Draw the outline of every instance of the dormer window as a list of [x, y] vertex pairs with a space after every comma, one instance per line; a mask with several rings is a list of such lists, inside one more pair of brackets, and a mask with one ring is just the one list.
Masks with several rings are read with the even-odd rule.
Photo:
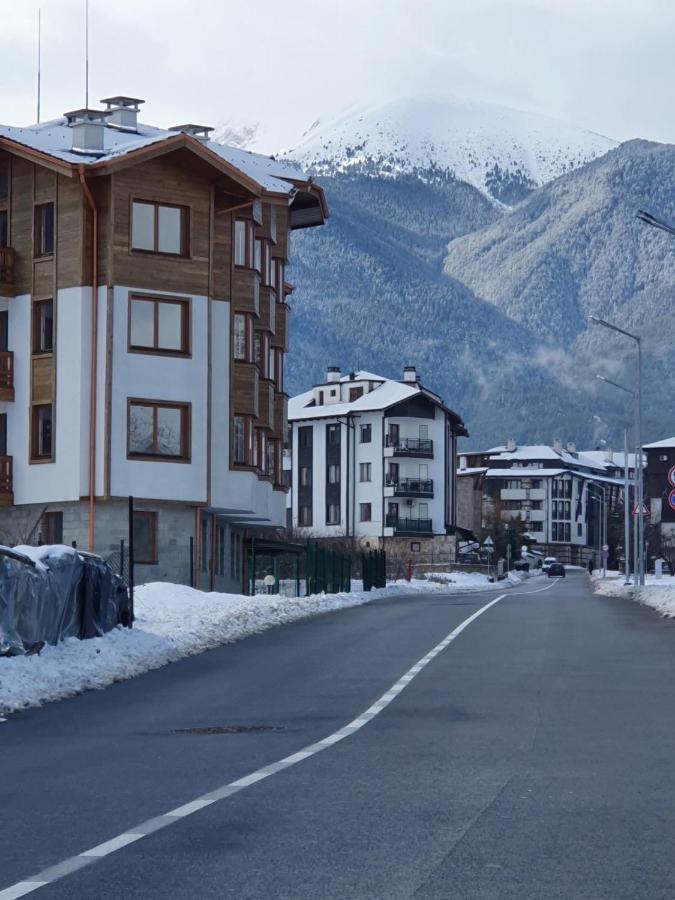
[[188, 256], [189, 209], [183, 206], [158, 204], [153, 202], [134, 200], [132, 206], [131, 243], [132, 250], [137, 251], [178, 256]]

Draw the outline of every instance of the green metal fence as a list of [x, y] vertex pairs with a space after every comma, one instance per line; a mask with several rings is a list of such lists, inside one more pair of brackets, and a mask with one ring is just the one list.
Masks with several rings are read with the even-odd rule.
[[386, 587], [386, 554], [384, 550], [372, 550], [367, 553], [361, 553], [361, 565], [364, 591], [369, 591], [374, 588]]
[[306, 571], [306, 595], [321, 593], [321, 592], [332, 593], [351, 590], [351, 555], [320, 547], [317, 543], [310, 543], [307, 547], [305, 573]]

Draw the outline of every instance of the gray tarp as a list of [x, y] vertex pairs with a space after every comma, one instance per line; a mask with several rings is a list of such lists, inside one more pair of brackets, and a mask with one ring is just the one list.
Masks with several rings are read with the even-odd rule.
[[55, 644], [67, 637], [88, 638], [100, 635], [119, 624], [129, 625], [131, 613], [126, 585], [101, 558], [63, 546], [0, 548], [0, 655], [21, 655], [38, 641]]

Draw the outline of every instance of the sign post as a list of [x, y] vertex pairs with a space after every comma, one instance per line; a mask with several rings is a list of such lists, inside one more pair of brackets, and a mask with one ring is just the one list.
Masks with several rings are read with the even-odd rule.
[[494, 542], [492, 538], [488, 535], [483, 543], [483, 548], [487, 556], [488, 562], [488, 578], [490, 579], [491, 574], [490, 571], [491, 561], [491, 557], [494, 547]]
[[607, 565], [609, 549], [609, 544], [602, 544], [602, 557], [603, 573], [602, 578], [605, 579], [607, 574]]

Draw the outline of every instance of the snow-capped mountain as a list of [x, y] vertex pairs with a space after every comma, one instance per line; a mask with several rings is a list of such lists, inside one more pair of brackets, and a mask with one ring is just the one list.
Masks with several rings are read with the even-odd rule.
[[352, 172], [382, 177], [416, 175], [427, 181], [452, 177], [470, 184], [492, 199], [509, 206], [517, 202], [533, 189], [602, 155], [618, 144], [609, 138], [544, 116], [487, 103], [457, 99], [442, 101], [414, 99], [400, 99], [366, 107], [354, 108], [331, 121], [316, 120], [295, 145], [283, 153], [299, 160], [318, 175], [333, 175]]

